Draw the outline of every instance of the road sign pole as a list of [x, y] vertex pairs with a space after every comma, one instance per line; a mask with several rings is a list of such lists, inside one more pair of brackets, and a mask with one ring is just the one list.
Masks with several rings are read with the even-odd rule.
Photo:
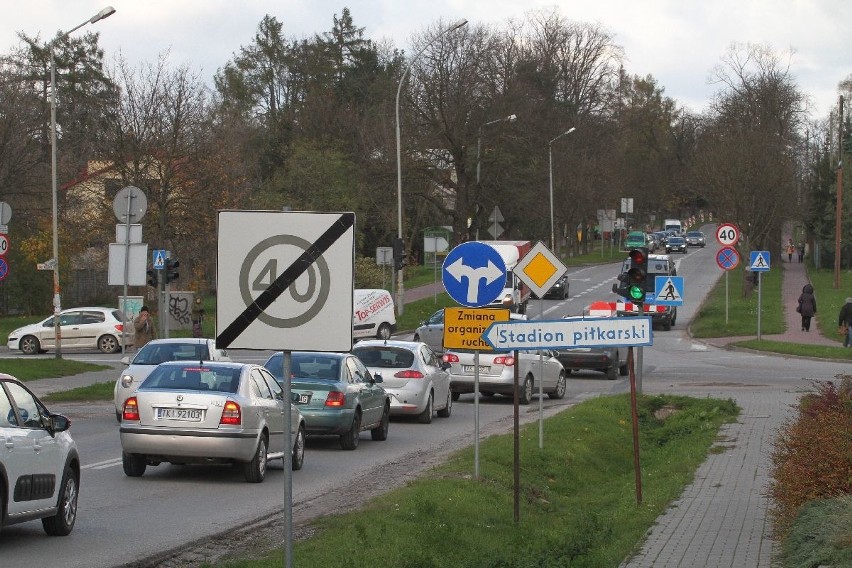
[[474, 408], [475, 412], [474, 438], [474, 479], [479, 479], [479, 399], [479, 370], [480, 354], [479, 350], [474, 350]]
[[757, 319], [757, 340], [761, 340], [761, 317], [762, 295], [762, 287], [763, 279], [761, 276], [758, 281], [758, 296]]
[[628, 346], [628, 362], [630, 385], [630, 397], [634, 463], [635, 479], [635, 488], [637, 505], [642, 504], [642, 491], [641, 470], [639, 446], [639, 430], [638, 417], [637, 398], [636, 377], [634, 365], [634, 350], [633, 346]]
[[[538, 380], [539, 394], [538, 401], [539, 419], [539, 448], [543, 450], [543, 380]], [[544, 376], [543, 359], [543, 351], [539, 349], [539, 376], [543, 378]], [[540, 315], [539, 319], [543, 319], [544, 315], [544, 300], [540, 298], [539, 301], [540, 311]]]
[[726, 271], [725, 274], [725, 321], [727, 326], [729, 322], [729, 294], [728, 281], [729, 283], [728, 277], [729, 271]]

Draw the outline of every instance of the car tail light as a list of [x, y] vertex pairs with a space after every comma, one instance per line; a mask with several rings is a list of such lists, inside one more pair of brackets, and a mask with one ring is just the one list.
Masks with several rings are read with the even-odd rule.
[[424, 378], [423, 373], [415, 370], [405, 370], [395, 373], [394, 376], [395, 378], [414, 379], [420, 379]]
[[241, 410], [239, 404], [233, 401], [229, 400], [225, 403], [220, 421], [220, 425], [241, 425]]
[[514, 356], [499, 356], [494, 358], [494, 365], [513, 366], [515, 362]]
[[451, 363], [457, 363], [460, 361], [458, 356], [456, 354], [449, 353], [445, 354], [444, 354], [442, 358], [444, 362]]
[[122, 333], [123, 331], [123, 324], [119, 323], [114, 325], [115, 330], [119, 333]]
[[136, 397], [130, 397], [125, 401], [123, 409], [122, 419], [125, 421], [139, 421], [140, 417], [138, 407], [138, 403]]
[[345, 402], [345, 396], [343, 392], [337, 391], [330, 391], [325, 401], [325, 406], [336, 407], [340, 407], [344, 406]]

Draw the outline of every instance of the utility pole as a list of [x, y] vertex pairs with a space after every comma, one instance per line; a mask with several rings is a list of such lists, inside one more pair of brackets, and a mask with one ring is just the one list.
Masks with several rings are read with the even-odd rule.
[[837, 182], [835, 236], [834, 282], [834, 289], [840, 289], [841, 247], [842, 215], [843, 163], [843, 105], [844, 99], [842, 95], [839, 98], [838, 121], [838, 162], [836, 170]]

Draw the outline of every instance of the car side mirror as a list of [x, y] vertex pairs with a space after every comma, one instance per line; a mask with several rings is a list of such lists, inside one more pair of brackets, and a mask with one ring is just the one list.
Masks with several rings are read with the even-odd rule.
[[51, 414], [48, 419], [48, 430], [53, 437], [57, 433], [67, 431], [70, 427], [70, 420], [66, 416], [59, 414]]
[[372, 375], [372, 379], [374, 383], [381, 383], [383, 382], [383, 378], [381, 374], [377, 373], [373, 373]]
[[296, 404], [300, 402], [300, 394], [297, 392], [293, 392], [291, 391], [290, 395], [290, 399], [292, 403], [296, 403]]
[[449, 370], [452, 366], [449, 362], [443, 361], [441, 361], [440, 366], [441, 369], [445, 371]]
[[125, 365], [129, 365], [130, 363], [130, 358], [129, 356], [125, 356], [121, 358], [120, 362]]

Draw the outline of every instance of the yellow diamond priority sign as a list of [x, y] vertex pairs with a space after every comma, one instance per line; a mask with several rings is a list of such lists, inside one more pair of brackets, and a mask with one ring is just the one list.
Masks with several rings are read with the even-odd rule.
[[568, 269], [555, 254], [539, 241], [524, 257], [516, 266], [513, 271], [518, 277], [523, 282], [535, 293], [538, 298], [542, 298], [545, 294]]

